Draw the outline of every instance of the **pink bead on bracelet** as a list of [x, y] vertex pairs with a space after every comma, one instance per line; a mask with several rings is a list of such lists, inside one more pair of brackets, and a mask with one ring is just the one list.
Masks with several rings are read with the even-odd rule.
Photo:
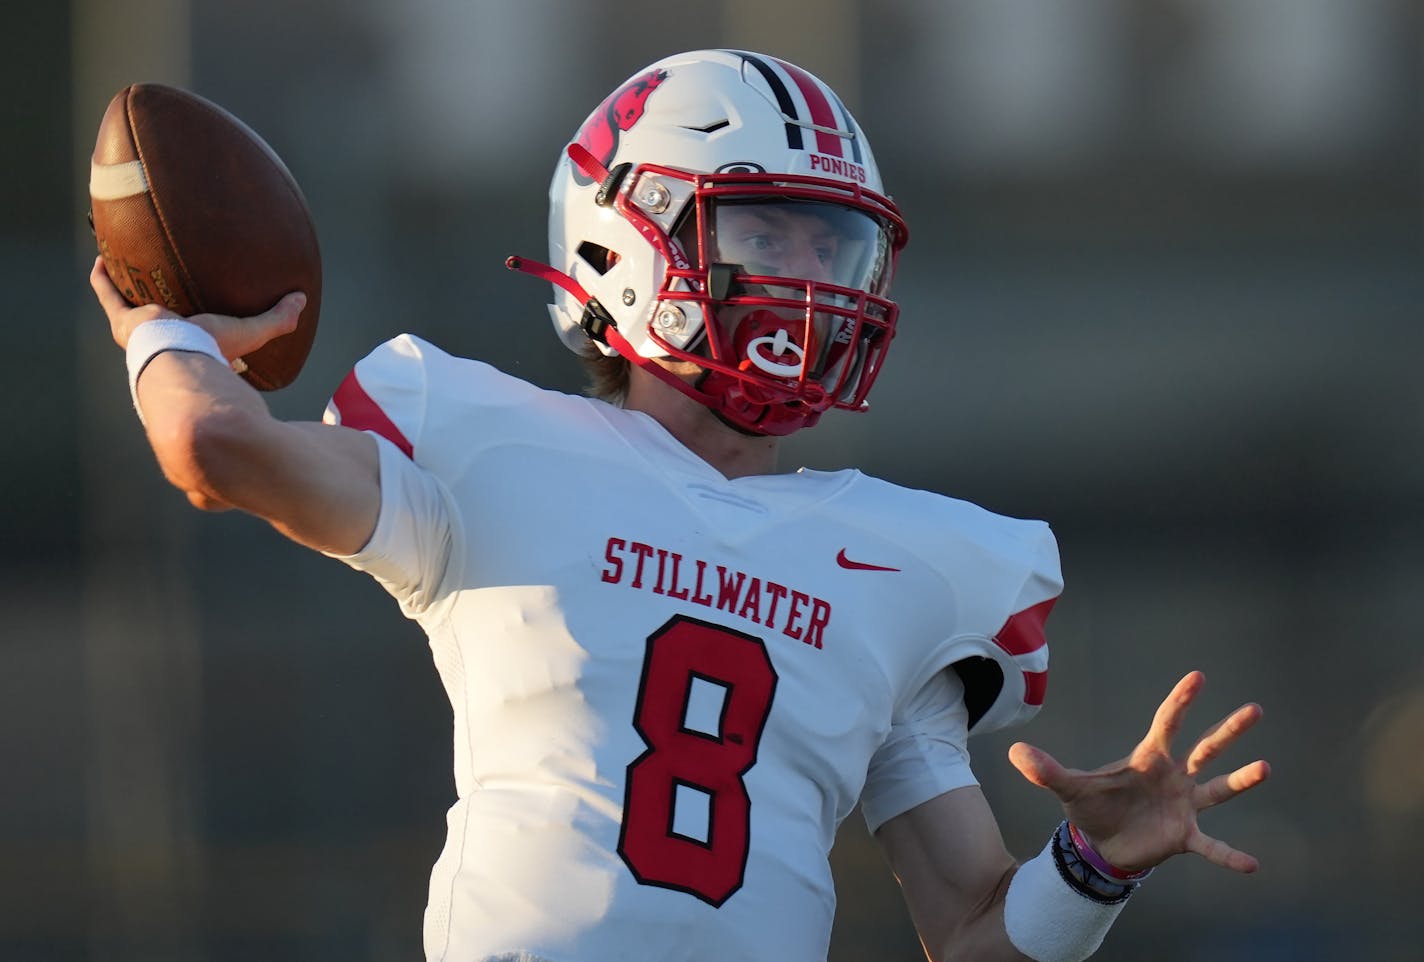
[[1082, 859], [1106, 878], [1125, 883], [1134, 883], [1140, 881], [1152, 872], [1151, 868], [1135, 872], [1128, 871], [1114, 866], [1101, 856], [1091, 845], [1083, 834], [1072, 823], [1068, 822], [1069, 835], [1073, 845]]

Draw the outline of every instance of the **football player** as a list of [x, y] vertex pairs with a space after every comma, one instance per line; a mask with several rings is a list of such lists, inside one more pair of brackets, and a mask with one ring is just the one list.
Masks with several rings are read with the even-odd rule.
[[1016, 863], [969, 766], [968, 735], [1024, 722], [1040, 709], [1048, 676], [1044, 621], [1062, 585], [1050, 528], [846, 470], [777, 472], [777, 439], [814, 424], [827, 410], [863, 411], [899, 322], [889, 286], [908, 232], [861, 129], [832, 90], [797, 65], [750, 52], [711, 50], [671, 56], [635, 74], [596, 109], [560, 156], [551, 184], [549, 264], [511, 257], [510, 266], [552, 282], [555, 329], [594, 369], [597, 398], [553, 393], [404, 334], [361, 360], [335, 393], [323, 423], [281, 423], [227, 362], [293, 327], [303, 296], [293, 293], [258, 318], [174, 317], [155, 307], [128, 308], [97, 262], [91, 280], [128, 360], [134, 399], [164, 474], [199, 507], [248, 510], [297, 541], [370, 573], [424, 629], [453, 708], [456, 790], [445, 847], [432, 873], [423, 938], [432, 961], [824, 960], [835, 908], [828, 854], [839, 824], [857, 803], [892, 864], [929, 958], [1080, 960], [1090, 955], [1149, 870], [1187, 850], [1234, 871], [1254, 871], [1255, 858], [1201, 832], [1196, 816], [1267, 778], [1263, 760], [1204, 781], [1199, 772], [1261, 717], [1254, 703], [1237, 709], [1179, 755], [1171, 744], [1204, 680], [1196, 671], [1177, 683], [1131, 756], [1095, 771], [1072, 770], [1023, 742], [1009, 756], [1026, 778], [1061, 799], [1065, 817], [1037, 856]]

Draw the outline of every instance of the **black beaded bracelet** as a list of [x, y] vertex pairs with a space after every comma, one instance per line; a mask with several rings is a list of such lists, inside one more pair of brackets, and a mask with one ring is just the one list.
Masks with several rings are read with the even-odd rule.
[[1071, 839], [1068, 823], [1065, 819], [1054, 832], [1052, 849], [1054, 862], [1061, 877], [1072, 889], [1090, 900], [1107, 905], [1117, 904], [1129, 898], [1137, 888], [1141, 881], [1123, 882], [1103, 875], [1081, 855]]

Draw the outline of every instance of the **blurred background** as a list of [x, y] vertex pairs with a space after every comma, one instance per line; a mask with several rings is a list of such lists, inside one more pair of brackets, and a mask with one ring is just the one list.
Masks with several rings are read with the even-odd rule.
[[[162, 482], [129, 407], [122, 362], [84, 280], [94, 253], [86, 225], [88, 159], [104, 104], [130, 81], [182, 84], [228, 107], [266, 137], [302, 182], [318, 223], [326, 268], [322, 330], [301, 381], [268, 399], [282, 417], [316, 417], [349, 365], [384, 338], [408, 330], [547, 386], [579, 391], [581, 374], [550, 332], [543, 285], [502, 269], [505, 254], [544, 255], [546, 182], [558, 151], [604, 95], [643, 65], [674, 50], [737, 45], [797, 61], [836, 87], [866, 129], [914, 234], [898, 279], [902, 329], [868, 416], [834, 416], [789, 446], [787, 465], [848, 466], [1055, 525], [1069, 588], [1050, 625], [1055, 660], [1046, 708], [1027, 729], [976, 741], [976, 768], [1017, 856], [1036, 853], [1059, 816], [1054, 799], [1019, 779], [1003, 754], [1021, 736], [1084, 768], [1120, 758], [1142, 734], [1160, 697], [1191, 667], [1209, 676], [1192, 732], [1248, 699], [1262, 702], [1267, 718], [1220, 768], [1268, 756], [1276, 775], [1253, 795], [1205, 815], [1205, 828], [1262, 858], [1258, 875], [1239, 878], [1184, 857], [1158, 872], [1123, 914], [1100, 960], [1419, 960], [1424, 825], [1424, 413], [1424, 4], [1415, 0], [717, 0], [701, 3], [453, 0], [79, 0], [7, 6], [0, 276], [11, 297], [11, 344], [0, 359], [7, 418], [0, 505], [0, 960], [416, 960], [422, 909], [451, 794], [449, 711], [420, 634], [366, 578], [291, 545], [251, 518], [201, 515]], [[858, 816], [850, 818], [834, 855], [841, 902], [831, 959], [851, 962], [921, 958], [893, 880]]]

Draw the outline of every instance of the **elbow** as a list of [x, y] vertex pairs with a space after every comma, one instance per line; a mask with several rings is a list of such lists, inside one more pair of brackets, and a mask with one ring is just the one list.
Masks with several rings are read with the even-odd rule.
[[188, 416], [165, 419], [150, 425], [149, 438], [165, 478], [183, 493], [194, 507], [206, 511], [224, 511], [233, 505], [231, 493], [238, 476], [237, 466], [250, 461], [252, 439], [256, 433], [249, 414], [228, 408], [212, 410]]

